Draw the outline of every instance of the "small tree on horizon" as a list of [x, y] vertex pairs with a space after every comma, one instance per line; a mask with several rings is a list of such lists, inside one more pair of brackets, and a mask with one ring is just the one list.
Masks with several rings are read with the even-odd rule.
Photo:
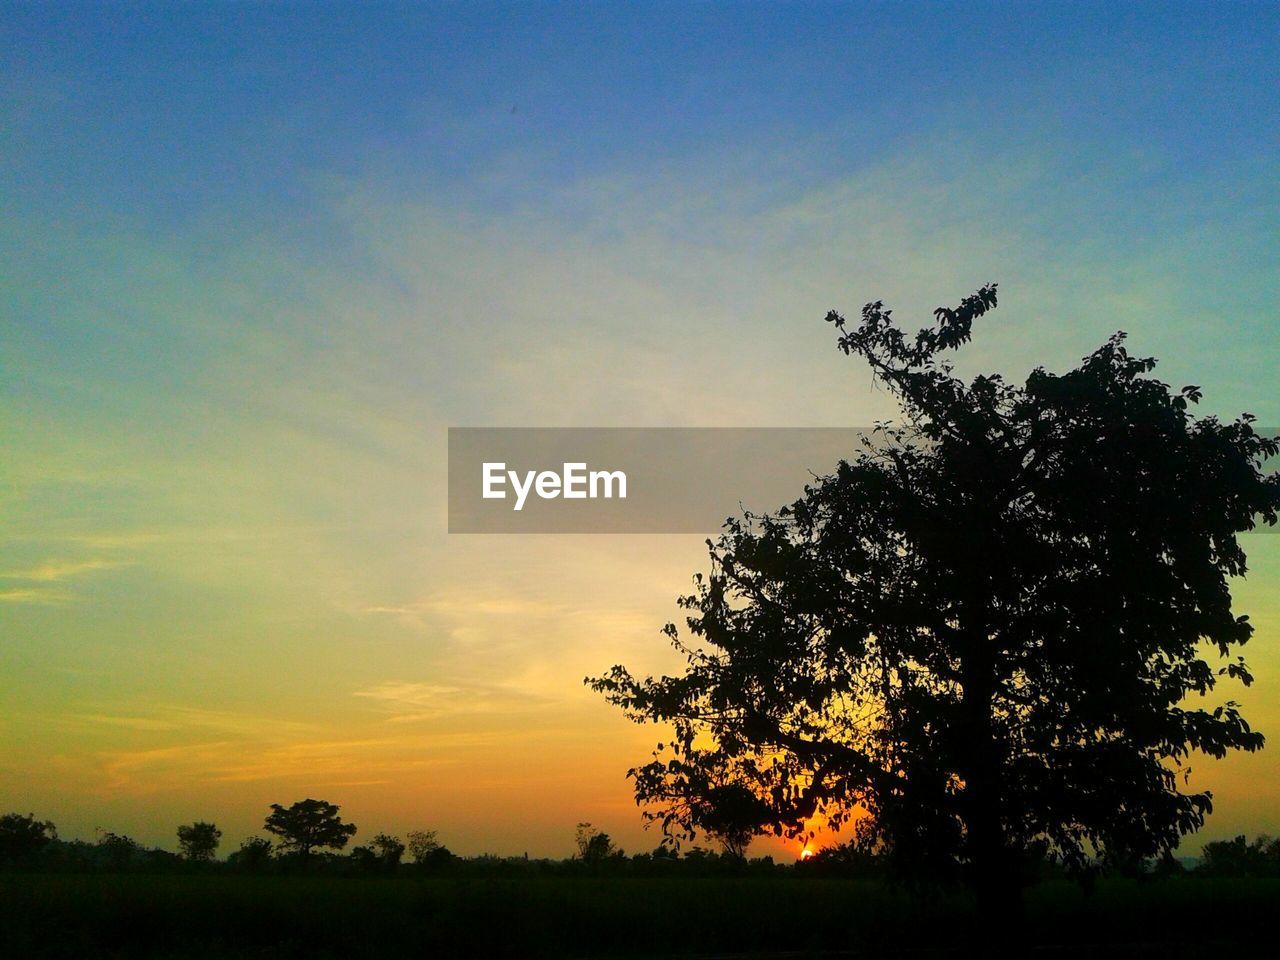
[[339, 818], [339, 806], [326, 801], [308, 798], [297, 802], [286, 808], [279, 804], [271, 804], [272, 813], [264, 820], [264, 829], [280, 838], [280, 844], [283, 850], [297, 853], [307, 859], [316, 848], [342, 849], [358, 829], [354, 823], [345, 823]]
[[370, 847], [373, 851], [382, 865], [389, 868], [394, 868], [399, 865], [407, 846], [396, 837], [381, 832], [370, 841]]
[[213, 859], [223, 833], [212, 823], [200, 821], [189, 824], [181, 825], [176, 829], [182, 856], [193, 862], [206, 862]]
[[580, 822], [575, 829], [575, 844], [578, 851], [577, 858], [588, 864], [599, 864], [611, 859], [625, 857], [624, 851], [615, 845], [608, 834], [598, 830], [588, 822]]
[[273, 848], [271, 841], [263, 837], [249, 836], [242, 841], [239, 848], [228, 857], [228, 863], [240, 867], [252, 870], [262, 867], [270, 860]]
[[453, 862], [456, 858], [438, 839], [438, 832], [434, 830], [415, 830], [406, 834], [407, 850], [416, 865], [423, 868], [442, 868]]
[[427, 862], [438, 850], [442, 849], [441, 845], [437, 838], [437, 831], [415, 830], [407, 833], [406, 838], [408, 851], [415, 863], [422, 864]]
[[97, 837], [95, 846], [104, 854], [108, 864], [113, 868], [120, 869], [130, 864], [139, 853], [140, 845], [132, 838], [126, 835], [104, 830], [100, 828], [96, 828]]
[[688, 611], [685, 634], [670, 623], [664, 632], [688, 665], [682, 675], [636, 679], [621, 665], [587, 682], [636, 721], [670, 722], [675, 732], [647, 764], [629, 771], [647, 815], [675, 835], [737, 828], [795, 836], [819, 813], [834, 827], [862, 814], [898, 875], [929, 881], [963, 876], [976, 888], [980, 911], [993, 922], [1019, 910], [1022, 862], [1042, 850], [1082, 877], [1096, 862], [1164, 857], [1211, 812], [1211, 793], [1183, 788], [1191, 750], [1215, 757], [1263, 745], [1232, 701], [1202, 704], [1221, 679], [1252, 681], [1243, 659], [1233, 655], [1253, 632], [1247, 617], [1233, 614], [1228, 580], [1247, 571], [1237, 534], [1277, 520], [1280, 476], [1261, 472], [1278, 443], [1256, 433], [1248, 413], [1231, 422], [1189, 414], [1201, 391], [1193, 385], [1176, 391], [1150, 376], [1155, 360], [1130, 356], [1119, 333], [1065, 375], [1034, 369], [1021, 387], [992, 374], [962, 382], [943, 355], [969, 341], [973, 322], [997, 305], [994, 283], [935, 315], [935, 324], [907, 337], [880, 302], [867, 304], [856, 326], [832, 310], [840, 350], [861, 357], [902, 404], [905, 423], [879, 426], [862, 451], [775, 514], [731, 519], [710, 550], [710, 571], [679, 604]]

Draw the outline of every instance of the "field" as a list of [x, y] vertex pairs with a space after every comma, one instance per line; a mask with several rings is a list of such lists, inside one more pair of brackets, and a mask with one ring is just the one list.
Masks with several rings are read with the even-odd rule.
[[[913, 899], [871, 881], [792, 878], [693, 879], [555, 878], [490, 879], [121, 874], [14, 874], [0, 876], [0, 956], [87, 958], [348, 958], [559, 956], [657, 957], [700, 956], [950, 957], [971, 953], [977, 941], [970, 906], [962, 897]], [[1280, 880], [1180, 879], [1145, 882], [1107, 881], [1089, 898], [1067, 884], [1045, 884], [1028, 891], [1026, 929], [1010, 954], [1061, 957], [1275, 957]]]

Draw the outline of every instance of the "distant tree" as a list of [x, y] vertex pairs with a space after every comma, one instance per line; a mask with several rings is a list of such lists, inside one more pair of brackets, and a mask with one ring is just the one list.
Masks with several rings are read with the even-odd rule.
[[405, 844], [395, 837], [381, 832], [373, 838], [370, 845], [380, 863], [386, 868], [394, 868], [399, 865], [406, 848]]
[[1158, 859], [1153, 861], [1151, 865], [1151, 876], [1159, 878], [1168, 878], [1180, 876], [1186, 874], [1186, 866], [1170, 851], [1164, 854]]
[[357, 831], [356, 825], [343, 822], [339, 816], [339, 807], [329, 802], [307, 798], [286, 808], [278, 804], [271, 804], [272, 813], [264, 821], [264, 829], [280, 838], [282, 849], [309, 857], [316, 848], [342, 849]]
[[852, 877], [883, 877], [886, 871], [883, 844], [873, 824], [866, 818], [861, 818], [853, 823], [845, 842], [824, 847], [797, 860], [796, 868], [806, 874], [827, 875], [838, 875]]
[[222, 833], [213, 823], [197, 821], [191, 824], [182, 825], [177, 828], [177, 834], [182, 855], [192, 862], [207, 862], [213, 858], [219, 845]]
[[138, 843], [130, 837], [112, 832], [99, 830], [96, 846], [104, 856], [109, 866], [116, 869], [123, 868], [133, 861], [140, 848]]
[[695, 844], [684, 849], [682, 859], [686, 864], [692, 864], [705, 866], [707, 862], [716, 857], [715, 853], [697, 844]]
[[577, 849], [577, 855], [578, 859], [585, 859], [592, 839], [600, 832], [590, 823], [585, 821], [578, 823], [575, 829], [575, 845]]
[[57, 838], [56, 828], [51, 821], [38, 821], [33, 814], [22, 815], [15, 812], [0, 816], [0, 864], [21, 864], [29, 862], [49, 843]]
[[407, 833], [407, 845], [408, 851], [415, 863], [422, 864], [428, 861], [442, 848], [437, 838], [437, 831], [416, 830]]
[[271, 841], [261, 837], [249, 837], [243, 840], [238, 850], [232, 853], [228, 858], [228, 864], [252, 870], [261, 867], [270, 860], [273, 848]]
[[883, 865], [877, 858], [862, 850], [855, 843], [837, 845], [824, 848], [806, 858], [797, 861], [796, 869], [804, 874], [821, 875], [832, 875], [862, 878], [883, 876]]
[[775, 514], [731, 519], [710, 551], [710, 571], [680, 603], [689, 613], [685, 636], [671, 623], [665, 633], [688, 665], [683, 675], [636, 679], [621, 665], [588, 683], [637, 721], [669, 722], [675, 732], [647, 764], [629, 772], [650, 816], [678, 835], [715, 827], [728, 805], [742, 828], [798, 836], [819, 812], [835, 825], [867, 812], [897, 873], [925, 880], [962, 874], [976, 887], [981, 912], [992, 920], [1020, 909], [1020, 862], [1039, 843], [1076, 875], [1087, 875], [1095, 858], [1160, 857], [1205, 821], [1212, 795], [1184, 790], [1184, 763], [1193, 749], [1215, 757], [1263, 745], [1232, 701], [1200, 708], [1188, 697], [1210, 695], [1221, 677], [1251, 682], [1243, 659], [1229, 657], [1253, 632], [1247, 618], [1233, 614], [1228, 581], [1247, 569], [1237, 534], [1278, 517], [1280, 477], [1261, 468], [1278, 443], [1255, 432], [1250, 414], [1229, 423], [1188, 413], [1202, 395], [1195, 385], [1174, 391], [1150, 375], [1156, 361], [1129, 355], [1120, 332], [1064, 376], [1034, 369], [1021, 387], [990, 375], [962, 382], [942, 355], [970, 340], [972, 323], [997, 304], [994, 284], [936, 313], [934, 325], [907, 337], [880, 302], [867, 304], [856, 326], [832, 310], [842, 352], [862, 357], [903, 406], [904, 424], [879, 426], [860, 453]]
[[575, 842], [578, 849], [578, 858], [586, 863], [597, 864], [613, 859], [622, 859], [625, 855], [624, 851], [614, 845], [609, 835], [598, 830], [587, 822], [582, 822], [577, 825], [575, 836]]
[[140, 848], [139, 853], [140, 860], [148, 869], [157, 868], [170, 868], [180, 866], [184, 861], [182, 856], [171, 851], [158, 848]]
[[1280, 877], [1280, 840], [1263, 834], [1250, 843], [1243, 834], [1228, 841], [1213, 841], [1205, 844], [1199, 871], [1214, 876], [1258, 877]]

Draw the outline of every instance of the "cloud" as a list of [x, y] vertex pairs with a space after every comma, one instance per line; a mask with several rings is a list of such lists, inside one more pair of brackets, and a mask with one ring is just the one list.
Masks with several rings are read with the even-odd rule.
[[315, 724], [262, 714], [245, 713], [171, 704], [154, 704], [129, 713], [116, 713], [108, 711], [70, 713], [49, 719], [53, 723], [79, 730], [107, 727], [126, 729], [143, 732], [178, 732], [214, 734], [245, 739], [270, 739], [284, 737], [302, 737], [316, 734], [322, 729]]
[[356, 691], [352, 695], [375, 701], [388, 715], [388, 722], [403, 723], [431, 720], [464, 714], [493, 714], [522, 712], [554, 703], [551, 699], [511, 684], [471, 683], [455, 685], [426, 682], [387, 681], [370, 688]]
[[430, 620], [438, 618], [452, 622], [475, 622], [476, 618], [538, 618], [565, 617], [573, 611], [567, 604], [543, 599], [485, 594], [473, 590], [468, 593], [458, 590], [450, 596], [435, 595], [398, 604], [365, 606], [361, 613], [396, 616], [408, 625], [425, 626]]
[[[138, 795], [187, 789], [192, 783], [217, 784], [239, 784], [289, 781], [303, 783], [310, 789], [405, 782], [406, 776], [423, 771], [450, 768], [465, 764], [465, 758], [476, 749], [507, 747], [512, 739], [510, 732], [451, 732], [427, 738], [417, 735], [355, 737], [351, 738], [319, 736], [297, 740], [198, 740], [160, 746], [99, 751], [88, 760], [96, 773], [95, 789], [100, 793]], [[536, 735], [555, 738], [564, 732], [552, 729]], [[75, 759], [60, 757], [62, 765], [77, 765]], [[525, 732], [517, 739], [526, 739], [536, 734]]]
[[386, 736], [338, 736], [326, 725], [258, 714], [161, 704], [126, 712], [107, 711], [76, 713], [47, 718], [48, 724], [84, 737], [106, 735], [112, 743], [126, 737], [136, 745], [110, 747], [77, 757], [62, 756], [62, 761], [73, 766], [89, 763], [95, 790], [104, 794], [146, 794], [186, 788], [192, 781], [210, 784], [302, 779], [319, 786], [384, 783], [391, 774], [426, 766], [419, 738]]
[[[126, 562], [93, 559], [81, 561], [61, 561], [49, 560], [30, 568], [11, 570], [0, 574], [0, 579], [41, 584], [56, 584], [97, 571], [132, 565]], [[80, 598], [67, 591], [40, 586], [36, 587], [18, 587], [0, 591], [0, 602], [7, 603], [52, 606], [75, 602]]]
[[82, 561], [60, 561], [50, 560], [26, 570], [15, 570], [0, 574], [3, 578], [47, 583], [58, 582], [90, 572], [132, 565], [128, 562], [99, 559], [91, 559]]
[[60, 591], [29, 588], [0, 591], [0, 602], [20, 604], [45, 605], [57, 605], [74, 601], [78, 598], [70, 594]]

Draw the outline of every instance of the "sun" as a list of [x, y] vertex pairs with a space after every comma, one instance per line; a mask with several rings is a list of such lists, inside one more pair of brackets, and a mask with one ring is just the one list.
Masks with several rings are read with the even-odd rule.
[[807, 846], [800, 852], [800, 859], [805, 860], [810, 858], [814, 855], [814, 851]]

